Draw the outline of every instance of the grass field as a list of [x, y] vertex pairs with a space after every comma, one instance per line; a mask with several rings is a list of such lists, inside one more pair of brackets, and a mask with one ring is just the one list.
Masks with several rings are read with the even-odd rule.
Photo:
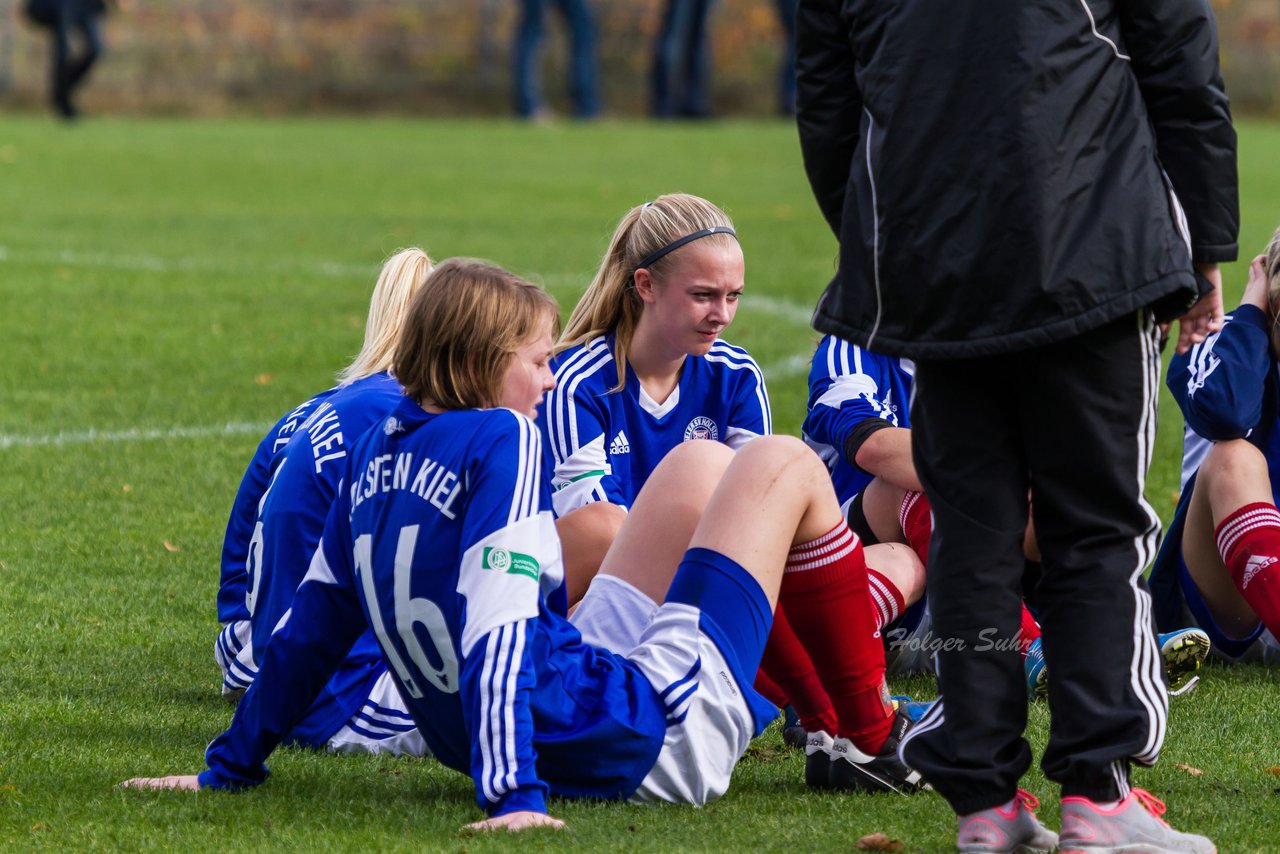
[[[263, 430], [289, 406], [328, 384], [359, 346], [368, 296], [381, 259], [400, 246], [421, 245], [434, 255], [487, 257], [545, 284], [567, 309], [585, 287], [615, 222], [629, 206], [668, 190], [695, 192], [720, 202], [737, 222], [747, 259], [747, 296], [728, 339], [749, 348], [766, 370], [778, 431], [797, 433], [803, 412], [806, 359], [815, 341], [807, 315], [830, 275], [836, 247], [808, 194], [792, 127], [783, 123], [676, 126], [617, 124], [531, 128], [511, 124], [356, 120], [226, 121], [102, 120], [67, 129], [41, 119], [6, 117], [0, 136], [0, 617], [0, 850], [440, 850], [851, 851], [861, 835], [881, 830], [915, 851], [944, 851], [953, 841], [953, 819], [941, 798], [809, 795], [801, 783], [801, 762], [771, 729], [744, 761], [727, 798], [703, 810], [557, 802], [552, 808], [571, 828], [513, 838], [464, 838], [457, 828], [478, 816], [470, 781], [427, 761], [332, 757], [297, 751], [278, 753], [269, 784], [244, 795], [123, 792], [113, 785], [128, 776], [195, 772], [205, 745], [229, 721], [212, 658], [217, 561], [225, 518], [242, 470]], [[1196, 694], [1174, 701], [1170, 733], [1160, 765], [1137, 780], [1169, 801], [1172, 823], [1211, 834], [1224, 852], [1280, 850], [1279, 743], [1280, 685], [1274, 672], [1244, 667], [1210, 669]], [[1259, 252], [1280, 217], [1280, 127], [1241, 123], [1242, 255]], [[1167, 395], [1149, 497], [1167, 519], [1176, 487], [1182, 423]], [[1056, 827], [1056, 792], [1035, 770], [1026, 781]], [[1048, 714], [1033, 708], [1031, 738], [1042, 748]], [[1243, 285], [1239, 264], [1226, 272], [1231, 305]], [[894, 687], [932, 697], [929, 683], [919, 678]]]

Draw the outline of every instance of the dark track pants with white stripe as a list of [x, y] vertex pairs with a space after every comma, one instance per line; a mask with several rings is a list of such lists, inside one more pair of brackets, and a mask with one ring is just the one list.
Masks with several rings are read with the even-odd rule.
[[1111, 323], [1067, 341], [997, 357], [917, 362], [911, 416], [915, 462], [933, 509], [934, 529], [926, 579], [938, 657], [940, 701], [907, 738], [902, 755], [962, 815], [1009, 801], [1032, 758], [1023, 734], [1027, 718], [1026, 681], [1017, 643], [1024, 532], [1030, 492], [1044, 575], [1037, 589], [1048, 677], [1052, 733], [1041, 764], [1047, 776], [1063, 785], [1063, 794], [1110, 801], [1127, 795], [1129, 762], [1154, 763], [1164, 736], [1168, 697], [1142, 572], [1154, 555], [1160, 522], [1141, 495], [1154, 441], [1160, 358], [1153, 324], [1146, 313]]

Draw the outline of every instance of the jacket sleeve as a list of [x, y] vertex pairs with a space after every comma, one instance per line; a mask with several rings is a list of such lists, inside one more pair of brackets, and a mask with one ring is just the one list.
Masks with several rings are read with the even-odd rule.
[[471, 492], [463, 525], [463, 541], [468, 544], [458, 570], [458, 592], [465, 600], [465, 618], [458, 644], [461, 655], [460, 685], [471, 742], [471, 768], [479, 805], [493, 816], [521, 810], [545, 812], [548, 787], [537, 775], [531, 696], [537, 683], [532, 650], [546, 580], [562, 576], [560, 545], [548, 506], [549, 492], [540, 474], [542, 455], [538, 431], [529, 420], [515, 414], [518, 430], [506, 432], [488, 446], [485, 459], [471, 469]]
[[283, 624], [275, 631], [264, 652], [258, 675], [237, 707], [230, 727], [210, 744], [206, 752], [207, 769], [199, 775], [201, 788], [238, 789], [255, 785], [267, 778], [266, 758], [298, 722], [368, 625], [355, 593], [351, 571], [352, 552], [343, 545], [350, 540], [332, 526], [346, 523], [345, 499], [340, 495], [329, 515], [324, 536]]
[[1227, 262], [1237, 259], [1239, 218], [1236, 154], [1237, 142], [1219, 64], [1217, 26], [1208, 0], [1117, 0], [1122, 36], [1155, 133], [1159, 158], [1186, 213], [1194, 262]]
[[816, 199], [828, 224], [836, 235], [840, 235], [843, 207], [852, 161], [855, 156], [863, 106], [855, 75], [855, 63], [848, 31], [840, 15], [840, 3], [835, 0], [799, 0], [796, 25], [797, 123], [806, 174]]
[[1170, 364], [1167, 383], [1182, 411], [1187, 424], [1196, 434], [1214, 441], [1235, 439], [1247, 437], [1261, 420], [1264, 389], [1272, 362], [1267, 317], [1257, 307], [1245, 305], [1238, 308], [1230, 315], [1220, 332], [1183, 354], [1174, 356]]

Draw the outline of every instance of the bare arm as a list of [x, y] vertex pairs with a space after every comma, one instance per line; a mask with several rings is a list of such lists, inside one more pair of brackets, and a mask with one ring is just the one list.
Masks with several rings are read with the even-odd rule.
[[909, 428], [882, 428], [870, 435], [858, 449], [855, 459], [857, 466], [867, 472], [899, 488], [910, 491], [924, 491], [914, 465], [911, 447], [911, 432]]

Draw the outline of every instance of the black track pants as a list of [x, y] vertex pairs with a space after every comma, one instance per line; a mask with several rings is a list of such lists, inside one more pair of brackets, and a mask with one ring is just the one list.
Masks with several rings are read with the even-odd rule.
[[962, 815], [1009, 801], [1032, 758], [1025, 738], [1026, 684], [1017, 644], [1023, 536], [1030, 494], [1043, 571], [1038, 591], [1052, 720], [1050, 739], [1042, 764], [1047, 776], [1063, 785], [1063, 793], [1110, 801], [1128, 794], [1128, 762], [1152, 763], [1158, 754], [1167, 723], [1167, 693], [1142, 572], [1155, 554], [1159, 520], [1142, 496], [1154, 441], [1160, 363], [1154, 326], [1146, 314], [1117, 321], [1065, 342], [998, 357], [917, 363], [911, 416], [915, 462], [933, 509], [934, 531], [927, 574], [928, 597], [933, 616], [941, 700], [907, 738], [903, 755]]

